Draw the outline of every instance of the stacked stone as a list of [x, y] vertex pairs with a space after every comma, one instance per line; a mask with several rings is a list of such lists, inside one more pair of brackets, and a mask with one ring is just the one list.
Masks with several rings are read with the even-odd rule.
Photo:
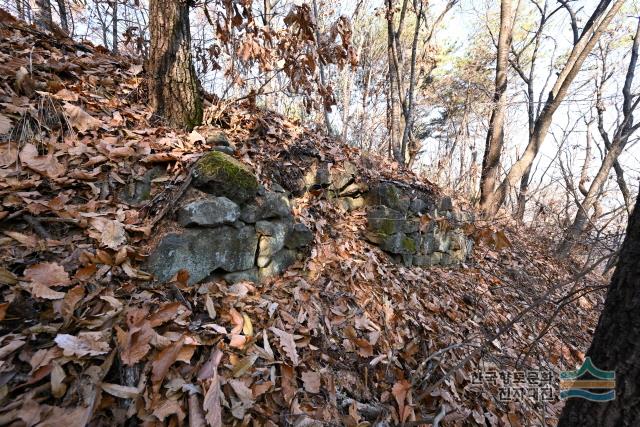
[[405, 265], [426, 266], [440, 265], [447, 266], [463, 263], [472, 249], [472, 241], [466, 238], [460, 227], [462, 220], [470, 218], [454, 210], [451, 199], [447, 197], [442, 198], [437, 205], [430, 200], [413, 196], [401, 188], [391, 183], [381, 182], [370, 189], [367, 198], [368, 210], [367, 214], [368, 226], [365, 238], [385, 251], [398, 257]]
[[183, 230], [163, 236], [148, 258], [148, 269], [160, 282], [169, 281], [181, 268], [189, 271], [189, 284], [201, 282], [212, 274], [219, 274], [230, 282], [249, 280], [256, 282], [281, 273], [296, 260], [298, 250], [312, 242], [313, 234], [305, 225], [295, 224], [288, 197], [284, 191], [266, 191], [248, 167], [234, 158], [217, 149], [202, 157], [194, 167], [192, 186], [208, 195], [184, 205], [177, 211], [177, 221]]

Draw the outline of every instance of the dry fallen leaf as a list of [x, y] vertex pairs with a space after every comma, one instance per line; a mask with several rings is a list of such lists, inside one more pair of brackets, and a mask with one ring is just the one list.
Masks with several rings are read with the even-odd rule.
[[115, 220], [111, 220], [101, 217], [96, 217], [91, 219], [91, 225], [101, 233], [93, 235], [93, 237], [97, 238], [103, 246], [113, 249], [119, 249], [122, 245], [126, 243], [127, 239], [126, 233], [123, 224]]
[[87, 356], [94, 356], [107, 353], [110, 349], [108, 342], [105, 342], [105, 335], [101, 332], [81, 332], [76, 336], [65, 334], [58, 334], [54, 340], [59, 347], [63, 349], [65, 356], [75, 356], [80, 357]]
[[40, 263], [31, 266], [24, 271], [24, 276], [26, 280], [46, 286], [67, 286], [71, 284], [71, 281], [68, 274], [63, 267], [56, 263]]
[[29, 143], [24, 146], [19, 155], [20, 162], [30, 169], [40, 174], [49, 178], [56, 178], [62, 176], [66, 171], [66, 167], [57, 160], [51, 149], [48, 154], [40, 155], [35, 145]]
[[275, 327], [271, 327], [270, 329], [279, 339], [281, 345], [284, 351], [291, 360], [294, 366], [297, 366], [299, 363], [299, 357], [297, 353], [295, 342], [293, 334], [287, 332], [279, 329]]
[[2, 114], [0, 114], [0, 135], [6, 135], [10, 133], [13, 127], [13, 125], [10, 118]]
[[151, 378], [154, 385], [154, 389], [159, 390], [161, 384], [169, 369], [177, 359], [178, 356], [184, 344], [184, 336], [181, 336], [179, 340], [162, 350], [152, 365], [152, 376]]
[[223, 354], [219, 349], [215, 349], [212, 353], [208, 361], [198, 375], [199, 380], [209, 380], [209, 385], [206, 392], [203, 403], [203, 407], [206, 413], [206, 419], [210, 427], [222, 427], [221, 393], [217, 368], [222, 358]]
[[120, 385], [118, 384], [106, 383], [102, 383], [100, 386], [105, 392], [114, 396], [125, 399], [131, 399], [135, 398], [141, 394], [140, 390], [134, 387]]
[[304, 386], [305, 390], [310, 393], [319, 393], [321, 384], [321, 376], [319, 372], [308, 371], [302, 373], [301, 376]]
[[98, 128], [103, 125], [102, 121], [93, 117], [81, 108], [78, 106], [66, 103], [63, 107], [65, 112], [69, 118], [69, 122], [80, 132], [84, 133], [89, 130], [93, 130]]

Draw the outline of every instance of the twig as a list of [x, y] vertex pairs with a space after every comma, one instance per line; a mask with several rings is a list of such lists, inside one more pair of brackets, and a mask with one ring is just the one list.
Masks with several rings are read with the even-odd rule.
[[186, 178], [181, 185], [177, 191], [173, 196], [173, 200], [169, 203], [164, 203], [162, 208], [159, 213], [155, 216], [151, 222], [150, 227], [153, 227], [169, 213], [174, 211], [177, 207], [177, 202], [182, 196], [185, 192], [189, 186], [192, 180], [192, 168], [189, 168], [188, 174]]

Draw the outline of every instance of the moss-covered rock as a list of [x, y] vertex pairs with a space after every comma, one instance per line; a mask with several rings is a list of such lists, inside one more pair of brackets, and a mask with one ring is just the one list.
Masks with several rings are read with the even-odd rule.
[[205, 192], [219, 196], [223, 196], [237, 203], [243, 203], [255, 197], [258, 190], [258, 180], [249, 168], [245, 164], [226, 154], [218, 151], [213, 151], [203, 156], [196, 164], [193, 171], [193, 186]]

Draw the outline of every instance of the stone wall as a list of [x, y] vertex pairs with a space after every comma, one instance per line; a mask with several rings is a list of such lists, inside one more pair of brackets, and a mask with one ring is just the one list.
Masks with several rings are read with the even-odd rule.
[[148, 270], [161, 282], [168, 281], [182, 269], [188, 270], [190, 284], [197, 283], [212, 276], [220, 276], [230, 282], [249, 280], [256, 282], [281, 273], [296, 260], [299, 250], [313, 241], [313, 234], [307, 227], [294, 221], [289, 200], [284, 190], [268, 191], [263, 188], [249, 168], [234, 158], [220, 151], [214, 151], [202, 157], [194, 167], [192, 186], [203, 193], [201, 197], [184, 204], [177, 210], [176, 221], [179, 230], [162, 236], [148, 258]]
[[313, 159], [293, 182], [294, 188], [287, 192], [276, 183], [267, 191], [247, 166], [225, 152], [225, 144], [201, 158], [194, 167], [191, 186], [199, 195], [178, 207], [174, 226], [178, 231], [168, 233], [161, 237], [149, 256], [147, 268], [159, 282], [167, 282], [182, 269], [188, 270], [191, 285], [213, 277], [221, 277], [230, 282], [246, 280], [257, 282], [281, 273], [296, 260], [313, 240], [313, 233], [304, 225], [294, 221], [288, 195], [310, 192], [329, 199], [345, 210], [366, 209], [368, 222], [363, 238], [378, 246], [396, 260], [405, 264], [424, 267], [435, 265], [449, 266], [464, 262], [472, 250], [472, 241], [465, 237], [461, 227], [474, 218], [455, 209], [449, 197], [439, 198], [429, 191], [405, 183], [386, 181], [365, 182], [359, 174], [356, 166], [346, 161], [334, 166]]
[[361, 182], [355, 166], [349, 162], [344, 162], [340, 165], [329, 167], [328, 163], [315, 161], [310, 165], [302, 183], [308, 191], [317, 188], [323, 189], [329, 199], [333, 199], [339, 206], [348, 211], [361, 208], [366, 208], [368, 223], [364, 238], [379, 247], [404, 264], [424, 267], [436, 265], [451, 266], [465, 262], [472, 251], [473, 241], [465, 236], [463, 229], [464, 224], [474, 221], [473, 214], [455, 209], [450, 197], [439, 197], [429, 192], [420, 190], [401, 182], [381, 181], [370, 183]]
[[465, 236], [462, 227], [465, 223], [473, 220], [471, 215], [455, 210], [449, 196], [436, 200], [422, 197], [409, 188], [403, 188], [394, 183], [380, 182], [372, 186], [367, 196], [367, 230], [365, 238], [391, 254], [408, 266], [414, 265], [423, 267], [437, 265], [449, 266], [465, 262], [472, 249], [473, 241]]

